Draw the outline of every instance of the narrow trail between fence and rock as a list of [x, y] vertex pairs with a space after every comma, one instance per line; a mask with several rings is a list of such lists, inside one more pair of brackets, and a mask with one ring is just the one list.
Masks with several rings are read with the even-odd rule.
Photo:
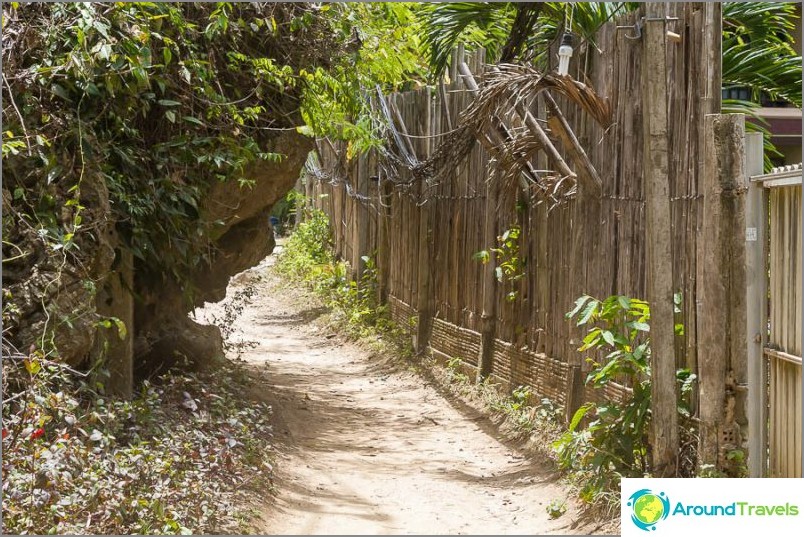
[[[347, 341], [313, 320], [326, 312], [313, 300], [287, 287], [270, 269], [271, 257], [262, 265], [237, 277], [232, 284], [233, 289], [254, 286], [256, 292], [239, 321], [243, 339], [257, 344], [242, 355], [261, 380], [252, 393], [273, 406], [277, 458], [275, 498], [266, 492], [256, 531], [269, 534], [360, 534], [441, 533], [496, 534], [591, 533], [596, 526], [579, 522], [578, 510], [549, 464], [526, 459], [520, 452], [496, 438], [490, 422], [481, 414], [458, 410], [421, 376]], [[566, 500], [569, 510], [559, 518], [550, 520], [545, 507], [553, 500]]]

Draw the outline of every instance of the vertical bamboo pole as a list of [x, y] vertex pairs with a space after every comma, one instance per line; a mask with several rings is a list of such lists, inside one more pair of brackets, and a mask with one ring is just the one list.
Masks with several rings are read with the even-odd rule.
[[[679, 443], [675, 369], [671, 234], [671, 218], [669, 197], [666, 62], [666, 22], [662, 20], [647, 20], [643, 32], [642, 92], [643, 96], [643, 170], [645, 183], [647, 251], [647, 299], [651, 307], [652, 437], [654, 469], [657, 475], [667, 477], [675, 475]], [[647, 3], [645, 16], [649, 19], [664, 16], [663, 4]]]
[[391, 252], [390, 232], [391, 220], [391, 208], [393, 188], [393, 183], [389, 180], [380, 178], [378, 192], [378, 255], [377, 263], [378, 271], [378, 296], [379, 304], [386, 304], [388, 301], [391, 267], [390, 268]]

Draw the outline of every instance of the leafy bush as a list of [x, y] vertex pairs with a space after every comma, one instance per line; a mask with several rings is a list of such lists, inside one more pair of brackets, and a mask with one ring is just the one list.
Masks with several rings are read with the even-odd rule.
[[3, 360], [4, 393], [11, 387], [18, 394], [4, 402], [2, 438], [3, 456], [3, 522], [6, 533], [83, 533], [116, 534], [145, 533], [241, 533], [249, 528], [240, 525], [247, 516], [241, 507], [249, 484], [269, 486], [271, 445], [270, 407], [243, 399], [242, 389], [249, 379], [233, 365], [209, 376], [169, 373], [152, 383], [144, 382], [137, 397], [131, 401], [112, 400], [97, 391], [95, 383], [61, 365], [33, 356], [13, 356]]
[[[585, 383], [599, 390], [610, 382], [619, 381], [631, 387], [630, 396], [624, 402], [608, 401], [584, 404], [574, 415], [568, 429], [554, 445], [562, 468], [573, 472], [579, 481], [583, 482], [581, 497], [591, 502], [616, 496], [621, 477], [642, 477], [650, 474], [651, 466], [648, 436], [650, 420], [651, 391], [650, 348], [649, 331], [650, 309], [645, 301], [615, 295], [601, 301], [588, 296], [581, 296], [566, 317], [577, 320], [578, 325], [591, 325], [579, 350], [606, 353], [601, 363], [594, 358], [586, 358], [592, 366]], [[687, 370], [678, 370], [679, 391], [679, 414], [689, 416], [687, 398], [696, 377]]]
[[494, 254], [496, 263], [495, 270], [495, 276], [498, 281], [506, 286], [506, 300], [513, 303], [519, 295], [516, 289], [517, 282], [525, 276], [523, 261], [520, 257], [520, 244], [521, 226], [515, 225], [505, 231], [502, 235], [497, 237], [498, 246], [487, 250], [483, 250], [475, 253], [473, 258], [486, 265], [491, 259], [491, 254]]
[[353, 335], [361, 335], [366, 328], [378, 329], [386, 331], [393, 329], [392, 324], [387, 318], [387, 307], [379, 304], [377, 298], [377, 268], [372, 256], [363, 256], [364, 269], [358, 282], [349, 278], [349, 265], [335, 258], [332, 249], [328, 218], [322, 211], [313, 209], [307, 212], [306, 218], [290, 238], [279, 258], [277, 268], [280, 273], [293, 279], [304, 283], [324, 298], [328, 307], [332, 308], [335, 316], [345, 321], [345, 325], [352, 330]]

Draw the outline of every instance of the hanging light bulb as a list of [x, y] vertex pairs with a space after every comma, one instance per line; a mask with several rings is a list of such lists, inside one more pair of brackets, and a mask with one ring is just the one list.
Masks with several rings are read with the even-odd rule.
[[561, 45], [558, 50], [559, 62], [557, 72], [561, 75], [568, 75], [569, 61], [573, 54], [573, 49], [572, 45], [573, 41], [573, 34], [570, 32], [565, 32], [562, 37]]

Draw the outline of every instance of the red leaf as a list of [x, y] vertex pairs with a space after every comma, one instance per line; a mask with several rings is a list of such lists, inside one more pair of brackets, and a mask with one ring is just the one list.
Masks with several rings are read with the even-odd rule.
[[9, 432], [6, 428], [2, 428], [2, 438], [4, 439], [8, 436]]
[[42, 436], [45, 432], [43, 428], [39, 428], [37, 429], [31, 433], [31, 440], [36, 439]]

